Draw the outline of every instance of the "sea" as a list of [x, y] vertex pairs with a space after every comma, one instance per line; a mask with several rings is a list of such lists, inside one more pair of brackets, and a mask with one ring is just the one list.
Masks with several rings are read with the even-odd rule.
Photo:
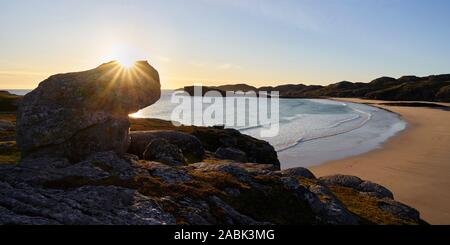
[[[399, 115], [370, 105], [361, 104], [322, 99], [279, 99], [279, 108], [278, 133], [270, 137], [262, 137], [261, 131], [268, 125], [259, 124], [247, 126], [240, 126], [226, 125], [226, 127], [234, 128], [243, 133], [269, 142], [276, 150], [283, 169], [298, 167], [308, 167], [320, 165], [328, 161], [341, 159], [365, 153], [382, 147], [383, 143], [406, 128], [407, 124]], [[173, 90], [163, 90], [160, 100], [154, 104], [131, 115], [132, 117], [171, 120], [173, 111], [179, 104], [173, 102], [172, 98]], [[229, 117], [228, 111], [237, 114], [245, 114], [245, 117], [255, 117], [256, 113], [248, 112], [249, 108], [231, 104], [233, 110], [224, 109], [224, 117]], [[217, 125], [217, 121], [210, 121], [197, 118], [199, 120], [179, 121], [183, 124], [191, 124], [199, 126], [212, 126]], [[29, 92], [29, 90], [8, 90], [12, 93], [23, 95]], [[206, 110], [211, 104], [205, 103], [202, 110]], [[246, 118], [246, 122], [250, 122], [250, 118]], [[201, 117], [203, 113], [196, 113]]]

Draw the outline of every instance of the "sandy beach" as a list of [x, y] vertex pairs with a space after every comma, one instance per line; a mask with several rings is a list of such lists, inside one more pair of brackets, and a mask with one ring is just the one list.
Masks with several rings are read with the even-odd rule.
[[[349, 174], [384, 185], [394, 192], [396, 199], [409, 205], [419, 210], [423, 219], [432, 224], [450, 224], [450, 166], [450, 111], [438, 109], [418, 107], [410, 107], [383, 105], [375, 105], [399, 114], [409, 123], [408, 128], [386, 142], [381, 149], [375, 150], [365, 154], [340, 160], [332, 161], [310, 169], [318, 176], [322, 176], [334, 174]], [[380, 103], [389, 101], [364, 100], [360, 99], [339, 99], [337, 100], [361, 103]], [[440, 103], [446, 105], [450, 104]]]

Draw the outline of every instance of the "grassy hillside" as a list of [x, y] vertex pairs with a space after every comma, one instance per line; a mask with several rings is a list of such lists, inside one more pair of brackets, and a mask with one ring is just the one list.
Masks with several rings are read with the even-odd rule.
[[[335, 97], [354, 97], [370, 99], [391, 100], [398, 101], [402, 100], [409, 101], [427, 101], [450, 102], [450, 74], [445, 75], [433, 75], [425, 77], [405, 76], [397, 79], [389, 77], [383, 77], [375, 79], [369, 83], [354, 82], [344, 81], [326, 86], [297, 84], [291, 84], [276, 86], [267, 86], [258, 88], [257, 90], [270, 92], [277, 90], [282, 98], [312, 98]], [[204, 92], [212, 90], [216, 90], [223, 94], [226, 91], [250, 90], [254, 87], [237, 83], [236, 85], [225, 85], [217, 87], [204, 87]], [[185, 90], [193, 95], [193, 87], [185, 87]]]

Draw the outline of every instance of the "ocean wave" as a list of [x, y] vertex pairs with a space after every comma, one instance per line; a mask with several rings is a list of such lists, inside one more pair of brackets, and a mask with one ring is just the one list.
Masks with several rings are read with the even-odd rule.
[[[339, 135], [351, 132], [362, 127], [368, 122], [372, 119], [372, 114], [355, 108], [353, 108], [345, 104], [345, 106], [347, 106], [354, 111], [358, 113], [360, 113], [366, 116], [364, 120], [360, 123], [349, 129], [333, 133], [331, 132], [327, 134], [310, 137], [306, 137], [304, 136], [299, 138], [294, 142], [285, 146], [281, 147], [277, 149], [276, 148], [277, 152], [282, 152], [289, 149], [293, 148], [302, 143], [315, 140], [322, 139]], [[357, 119], [361, 118], [361, 115], [357, 115], [357, 116], [350, 118], [342, 120], [326, 128], [316, 129], [319, 130], [325, 131], [328, 129], [335, 128], [345, 123], [357, 120]]]

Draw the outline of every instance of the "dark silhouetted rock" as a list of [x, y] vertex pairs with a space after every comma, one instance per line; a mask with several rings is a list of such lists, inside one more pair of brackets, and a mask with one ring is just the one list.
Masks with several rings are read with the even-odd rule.
[[372, 182], [368, 181], [364, 181], [359, 178], [355, 176], [343, 175], [334, 175], [332, 176], [325, 176], [318, 179], [326, 185], [338, 185], [352, 188], [361, 192], [369, 193], [370, 194], [381, 198], [385, 198], [384, 197], [394, 199], [393, 193], [386, 188], [382, 186]]
[[143, 159], [146, 160], [155, 161], [163, 163], [174, 166], [180, 166], [186, 163], [182, 152], [179, 147], [175, 145], [170, 143], [163, 138], [156, 138], [152, 140], [147, 146], [143, 154]]
[[86, 186], [67, 191], [38, 188], [26, 185], [14, 186], [0, 181], [0, 224], [5, 225], [59, 225], [63, 224], [68, 225], [115, 225], [119, 224], [150, 225], [154, 225], [175, 224], [175, 219], [162, 211], [160, 206], [151, 198], [145, 196], [134, 190], [113, 186]]
[[326, 185], [338, 185], [352, 188], [356, 188], [360, 187], [358, 186], [364, 181], [359, 178], [355, 176], [345, 175], [334, 175], [330, 176], [320, 177], [319, 180]]
[[225, 159], [234, 160], [240, 162], [247, 162], [248, 160], [245, 152], [242, 151], [238, 149], [231, 147], [220, 147], [215, 153], [216, 157], [220, 158], [221, 159]]
[[125, 153], [129, 145], [129, 125], [128, 115], [154, 103], [160, 98], [160, 86], [158, 72], [146, 62], [137, 62], [135, 69], [139, 72], [133, 72], [123, 68], [116, 62], [107, 63], [88, 71], [54, 75], [39, 84], [38, 88], [24, 96], [18, 112], [17, 123], [17, 141], [24, 156], [55, 155], [67, 156], [72, 160], [79, 160], [93, 152], [112, 150], [120, 154]]
[[378, 184], [368, 181], [364, 181], [358, 186], [357, 190], [363, 192], [370, 193], [375, 196], [382, 198], [389, 198], [393, 199], [394, 197], [393, 193], [391, 191], [384, 187]]
[[415, 221], [420, 221], [420, 213], [415, 209], [394, 200], [393, 199], [385, 198], [380, 203], [380, 208], [398, 217], [402, 217], [403, 219], [407, 219]]
[[[209, 155], [214, 153], [221, 147], [231, 147], [239, 150], [245, 152], [248, 162], [254, 163], [274, 165], [275, 168], [280, 169], [280, 163], [278, 159], [277, 153], [272, 145], [265, 141], [257, 139], [241, 133], [238, 130], [226, 128], [220, 125], [212, 127], [190, 126], [183, 125], [179, 126], [174, 126], [172, 122], [159, 119], [135, 119], [131, 118], [132, 124], [131, 131], [132, 143], [129, 152], [130, 154], [139, 155], [144, 151], [149, 138], [153, 138], [152, 133], [148, 133], [150, 136], [145, 136], [148, 129], [152, 132], [159, 131], [173, 131], [182, 132], [185, 134], [193, 136], [200, 142], [204, 149]], [[180, 145], [175, 141], [173, 142], [181, 148], [186, 159], [191, 163], [203, 161], [207, 156], [203, 154], [201, 159], [190, 159], [186, 152], [196, 152], [195, 149], [200, 149], [197, 147], [193, 147], [184, 151], [183, 144]], [[159, 133], [162, 137], [166, 138], [166, 133]], [[179, 135], [176, 132], [172, 135]], [[182, 139], [183, 137], [177, 137]]]
[[151, 141], [155, 139], [164, 139], [169, 143], [174, 145], [181, 149], [184, 157], [189, 163], [202, 161], [205, 153], [205, 151], [202, 144], [196, 137], [186, 133], [168, 130], [153, 130], [151, 131], [135, 131], [131, 132], [131, 143], [128, 152], [137, 156], [142, 157], [144, 152]]
[[196, 136], [202, 143], [205, 149], [211, 152], [215, 152], [222, 147], [227, 148], [229, 147], [240, 150], [246, 154], [247, 161], [252, 163], [269, 164], [273, 165], [280, 170], [280, 163], [276, 152], [272, 145], [265, 141], [257, 139], [241, 133], [237, 130], [233, 129], [221, 129], [209, 127], [197, 127], [193, 129], [192, 135]]
[[305, 168], [301, 167], [296, 167], [298, 168], [292, 168], [280, 171], [283, 176], [290, 177], [301, 177], [309, 179], [316, 179], [315, 175], [309, 170]]

